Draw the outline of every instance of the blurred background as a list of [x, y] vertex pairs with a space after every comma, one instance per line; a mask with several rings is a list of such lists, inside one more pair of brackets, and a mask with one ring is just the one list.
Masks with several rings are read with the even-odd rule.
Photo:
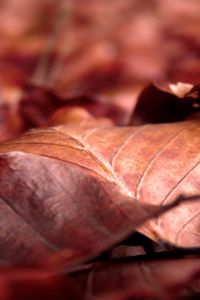
[[14, 108], [20, 100], [24, 91], [24, 86], [29, 83], [50, 88], [61, 97], [69, 97], [82, 94], [98, 95], [106, 97], [107, 101], [118, 103], [131, 107], [134, 99], [146, 84], [153, 81], [198, 83], [200, 76], [200, 0], [194, 0], [43, 0], [0, 0], [0, 97], [1, 103], [10, 103]]

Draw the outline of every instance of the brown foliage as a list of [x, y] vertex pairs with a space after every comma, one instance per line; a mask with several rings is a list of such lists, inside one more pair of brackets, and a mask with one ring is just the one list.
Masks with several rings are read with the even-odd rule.
[[[86, 128], [61, 126], [42, 130], [32, 131], [17, 139], [2, 143], [0, 147], [1, 157], [1, 181], [2, 215], [7, 214], [6, 222], [3, 226], [1, 251], [4, 257], [16, 261], [29, 261], [67, 249], [64, 255], [67, 266], [93, 257], [105, 250], [129, 234], [146, 219], [158, 213], [160, 206], [170, 203], [181, 194], [192, 196], [198, 194], [199, 150], [199, 121], [136, 127], [127, 127]], [[198, 229], [199, 202], [184, 204], [165, 215], [144, 225], [140, 226], [139, 230], [154, 240], [162, 240], [167, 241], [175, 245], [188, 247], [199, 246]], [[190, 143], [185, 142], [190, 136]], [[81, 228], [76, 225], [81, 224]]]
[[199, 229], [200, 190], [199, 185], [200, 140], [199, 136], [200, 96], [199, 76], [200, 72], [199, 49], [199, 1], [159, 0], [114, 0], [55, 1], [37, 0], [30, 2], [23, 0], [0, 0], [0, 129], [0, 177], [0, 300], [78, 299], [83, 300], [174, 299], [198, 299], [200, 294]]

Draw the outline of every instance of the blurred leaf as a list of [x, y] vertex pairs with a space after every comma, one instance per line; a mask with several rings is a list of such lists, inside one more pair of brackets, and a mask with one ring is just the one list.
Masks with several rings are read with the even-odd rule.
[[171, 84], [162, 86], [151, 84], [144, 89], [139, 96], [137, 104], [134, 110], [130, 121], [130, 125], [135, 125], [149, 123], [159, 123], [176, 122], [188, 119], [194, 118], [193, 114], [200, 110], [200, 99], [198, 91], [199, 89], [199, 85], [193, 86], [189, 84], [177, 83], [179, 84]]
[[81, 283], [86, 295], [92, 299], [105, 300], [110, 300], [114, 299], [118, 300], [137, 299], [198, 299], [194, 297], [199, 295], [200, 263], [199, 258], [183, 258], [179, 259], [170, 257], [167, 259], [148, 260], [140, 259], [136, 260], [132, 259], [111, 260], [108, 262], [94, 264], [89, 270], [76, 272], [71, 276]]

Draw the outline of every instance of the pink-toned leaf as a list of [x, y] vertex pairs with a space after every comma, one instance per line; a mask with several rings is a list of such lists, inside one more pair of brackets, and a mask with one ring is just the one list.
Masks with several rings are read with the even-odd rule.
[[[41, 263], [51, 267], [63, 266], [70, 268], [77, 264], [94, 257], [128, 235], [140, 224], [150, 217], [156, 215], [162, 210], [158, 207], [139, 203], [134, 198], [124, 194], [114, 183], [110, 182], [87, 167], [67, 162], [65, 158], [53, 159], [42, 156], [20, 152], [11, 152], [1, 155], [0, 162], [1, 182], [0, 180], [1, 194], [1, 241], [0, 246], [1, 258], [14, 263]], [[95, 162], [90, 161], [92, 167]]]
[[[27, 261], [45, 257], [52, 254], [52, 263], [58, 264], [63, 260], [70, 266], [95, 256], [118, 242], [132, 232], [147, 218], [158, 213], [159, 209], [170, 203], [181, 194], [195, 195], [199, 194], [199, 122], [185, 122], [181, 123], [134, 127], [85, 128], [64, 126], [29, 132], [20, 138], [2, 143], [0, 147], [1, 157], [1, 175], [0, 186], [2, 206], [1, 214], [7, 218], [2, 218], [2, 238], [1, 252], [4, 257], [16, 261]], [[169, 213], [138, 228], [138, 230], [155, 240], [165, 240], [175, 245], [187, 247], [199, 246], [199, 202], [183, 204]], [[53, 253], [59, 253], [58, 257], [54, 257]]]

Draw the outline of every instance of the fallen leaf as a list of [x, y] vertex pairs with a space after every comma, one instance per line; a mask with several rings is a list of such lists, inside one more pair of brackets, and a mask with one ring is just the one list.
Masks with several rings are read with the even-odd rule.
[[[30, 2], [25, 0], [0, 0], [0, 140], [15, 137], [30, 128], [43, 127], [40, 133], [35, 132], [0, 146], [0, 227], [0, 300], [73, 299], [116, 300], [145, 299], [199, 299], [200, 291], [199, 268], [199, 252], [193, 259], [181, 259], [182, 252], [190, 249], [177, 249], [176, 246], [187, 247], [199, 246], [199, 202], [191, 202], [199, 193], [199, 131], [200, 105], [199, 87], [200, 69], [199, 17], [200, 1], [148, 0], [119, 0], [109, 1], [93, 0], [59, 1], [35, 0]], [[140, 245], [131, 244], [132, 240], [126, 236], [136, 230], [143, 232], [157, 243], [147, 238], [155, 246], [173, 247], [179, 259], [172, 259], [168, 255], [163, 261], [155, 259], [160, 253], [153, 253], [154, 259], [150, 261], [146, 258], [152, 250], [144, 241]], [[19, 266], [15, 268], [2, 266], [6, 260], [10, 264], [36, 264], [43, 267], [62, 266], [62, 272], [56, 274]], [[137, 100], [138, 93], [150, 82], [158, 82], [162, 80], [172, 82], [165, 90], [162, 86], [152, 86], [143, 91], [130, 123], [128, 123]], [[155, 216], [185, 199], [184, 195], [191, 199], [169, 213], [150, 221], [149, 217]], [[146, 126], [135, 128], [119, 128], [114, 126], [139, 125], [149, 123], [167, 123], [171, 124]], [[133, 259], [112, 262], [111, 257], [120, 257], [138, 255]], [[74, 273], [76, 284], [65, 272], [80, 268], [82, 273]], [[61, 124], [72, 127], [45, 128]], [[172, 122], [190, 120], [194, 122], [178, 124]], [[177, 81], [191, 84], [173, 84]], [[79, 283], [83, 283], [83, 288], [79, 289]], [[95, 262], [107, 260], [104, 264]], [[78, 265], [89, 260], [88, 264]]]
[[0, 186], [2, 191], [1, 196], [1, 241], [0, 246], [1, 258], [10, 262], [31, 264], [39, 262], [50, 267], [63, 267], [70, 269], [76, 265], [96, 256], [128, 235], [140, 224], [150, 217], [157, 215], [163, 210], [158, 207], [140, 203], [125, 194], [113, 183], [106, 180], [103, 175], [88, 169], [95, 165], [97, 161], [90, 161], [91, 166], [85, 167], [67, 162], [65, 158], [52, 159], [47, 157], [19, 152], [11, 152], [6, 154], [2, 154], [0, 160], [1, 170], [0, 168], [1, 177]]
[[84, 295], [83, 291], [80, 286], [74, 282], [72, 278], [65, 274], [54, 274], [49, 272], [42, 269], [26, 268], [21, 266], [16, 267], [12, 267], [0, 265], [0, 270], [0, 300], [44, 300], [42, 299], [57, 300], [55, 299], [63, 300], [67, 299], [71, 300], [75, 300], [79, 299], [82, 300], [86, 299]]
[[177, 83], [179, 84], [172, 84], [161, 86], [153, 84], [148, 85], [141, 93], [138, 98], [137, 104], [134, 110], [130, 119], [130, 125], [136, 125], [148, 123], [159, 123], [176, 122], [194, 118], [193, 114], [199, 111], [199, 107], [200, 99], [198, 92], [199, 85], [193, 86], [189, 84]]
[[63, 125], [68, 125], [84, 127], [96, 127], [100, 126], [105, 127], [112, 126], [113, 122], [108, 118], [96, 118], [91, 115], [86, 109], [76, 106], [78, 107], [71, 107], [73, 108], [65, 107], [64, 107], [55, 111], [55, 112], [50, 118], [48, 122], [49, 127], [50, 126]]
[[[181, 258], [179, 259], [170, 257], [167, 259], [153, 259], [148, 260], [143, 258], [137, 260], [131, 259], [111, 260], [108, 262], [96, 263], [87, 270], [79, 271], [72, 274], [72, 277], [81, 284], [86, 296], [96, 300], [110, 300], [114, 299], [118, 300], [133, 299], [192, 299], [199, 294], [199, 290], [198, 286], [200, 278], [200, 261], [196, 258]], [[191, 288], [193, 284], [195, 288]]]
[[102, 118], [100, 117], [108, 118], [116, 124], [120, 125], [123, 124], [126, 119], [126, 113], [117, 105], [107, 102], [105, 98], [100, 97], [85, 95], [79, 95], [71, 97], [65, 98], [60, 97], [54, 90], [44, 86], [40, 86], [28, 85], [25, 89], [24, 94], [19, 103], [19, 113], [21, 117], [24, 124], [24, 131], [30, 128], [47, 126], [51, 122], [50, 118], [54, 118], [54, 113], [59, 109], [68, 110], [72, 108], [81, 108], [86, 110], [92, 116], [96, 118]]
[[7, 103], [1, 103], [0, 106], [0, 141], [3, 141], [12, 137], [14, 137], [20, 134], [22, 129], [22, 123], [20, 118], [14, 109]]
[[[183, 122], [179, 123], [133, 127], [86, 128], [61, 126], [42, 130], [31, 131], [19, 138], [5, 142], [0, 145], [1, 159], [1, 178], [0, 185], [3, 215], [7, 214], [7, 218], [2, 218], [2, 236], [1, 255], [14, 261], [27, 261], [65, 250], [62, 259], [71, 264], [78, 263], [91, 258], [115, 244], [129, 234], [148, 217], [158, 213], [158, 207], [169, 203], [183, 193], [190, 196], [199, 194], [199, 167], [199, 122]], [[199, 222], [199, 202], [191, 203], [186, 203], [157, 219], [141, 226], [138, 230], [155, 240], [164, 240], [178, 246], [192, 247], [200, 245], [198, 232]]]

